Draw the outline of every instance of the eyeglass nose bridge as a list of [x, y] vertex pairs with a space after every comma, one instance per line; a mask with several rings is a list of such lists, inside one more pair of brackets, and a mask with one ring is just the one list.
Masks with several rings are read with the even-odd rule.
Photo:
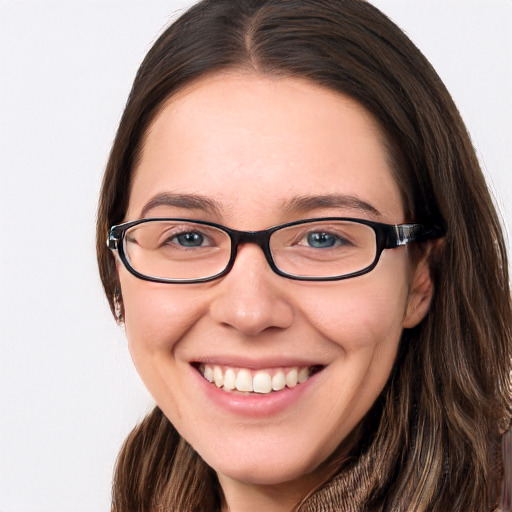
[[256, 231], [241, 231], [231, 229], [226, 230], [231, 240], [231, 251], [229, 263], [222, 274], [225, 275], [233, 268], [238, 252], [239, 246], [245, 244], [254, 244], [260, 247], [270, 268], [277, 274], [281, 275], [281, 273], [274, 262], [270, 248], [270, 238], [275, 229]]

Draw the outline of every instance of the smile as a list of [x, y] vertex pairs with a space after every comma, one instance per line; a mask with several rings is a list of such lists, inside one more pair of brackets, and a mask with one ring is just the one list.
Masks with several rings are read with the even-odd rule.
[[202, 364], [197, 368], [201, 374], [207, 381], [228, 392], [239, 392], [267, 394], [283, 390], [285, 387], [292, 388], [305, 382], [315, 373], [322, 369], [318, 366], [297, 367], [274, 369], [251, 370], [246, 368], [240, 368], [224, 367], [216, 365]]

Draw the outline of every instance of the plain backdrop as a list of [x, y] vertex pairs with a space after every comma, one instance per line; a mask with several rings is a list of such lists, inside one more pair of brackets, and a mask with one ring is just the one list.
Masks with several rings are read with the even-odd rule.
[[[122, 330], [115, 325], [103, 296], [95, 264], [94, 241], [95, 210], [103, 167], [136, 69], [151, 44], [173, 16], [191, 2], [182, 1], [84, 0], [0, 0], [0, 437], [0, 512], [108, 512], [112, 469], [119, 446], [132, 427], [152, 406], [132, 367]], [[511, 128], [512, 118], [512, 0], [374, 0], [375, 4], [399, 24], [427, 55], [449, 88], [467, 124], [505, 223], [512, 226]]]

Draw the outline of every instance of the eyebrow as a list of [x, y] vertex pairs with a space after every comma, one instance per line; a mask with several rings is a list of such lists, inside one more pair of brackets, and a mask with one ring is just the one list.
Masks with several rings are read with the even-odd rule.
[[147, 215], [150, 210], [160, 206], [168, 206], [194, 210], [202, 210], [210, 213], [217, 214], [220, 212], [221, 208], [217, 201], [198, 194], [179, 194], [166, 192], [158, 194], [149, 200], [144, 206], [141, 211], [140, 217], [143, 218]]
[[[303, 196], [297, 196], [290, 199], [286, 200], [283, 207], [284, 211], [291, 213], [305, 213], [324, 208], [341, 208], [358, 211], [375, 215], [380, 217], [381, 213], [377, 209], [370, 204], [352, 195], [332, 194], [323, 194], [325, 195]], [[148, 214], [150, 210], [160, 206], [167, 206], [187, 209], [192, 210], [201, 210], [213, 214], [219, 215], [222, 208], [218, 202], [210, 198], [197, 194], [181, 194], [167, 192], [158, 194], [149, 200], [144, 206], [141, 211], [140, 218], [144, 218]]]
[[284, 210], [295, 213], [304, 213], [324, 208], [340, 208], [358, 211], [375, 215], [380, 216], [381, 214], [374, 206], [352, 195], [334, 194], [324, 194], [326, 195], [303, 196], [298, 196], [285, 201]]

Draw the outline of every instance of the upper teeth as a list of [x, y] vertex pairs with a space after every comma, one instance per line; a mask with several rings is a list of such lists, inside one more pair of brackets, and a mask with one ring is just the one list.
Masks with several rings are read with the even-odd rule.
[[213, 383], [218, 387], [229, 391], [234, 390], [245, 392], [253, 392], [266, 394], [272, 391], [277, 391], [282, 390], [285, 386], [291, 388], [306, 381], [310, 376], [310, 367], [296, 367], [285, 369], [252, 371], [248, 369], [241, 368], [237, 369], [233, 368], [224, 368], [216, 365], [214, 366], [206, 364], [200, 366], [200, 370], [205, 379]]

